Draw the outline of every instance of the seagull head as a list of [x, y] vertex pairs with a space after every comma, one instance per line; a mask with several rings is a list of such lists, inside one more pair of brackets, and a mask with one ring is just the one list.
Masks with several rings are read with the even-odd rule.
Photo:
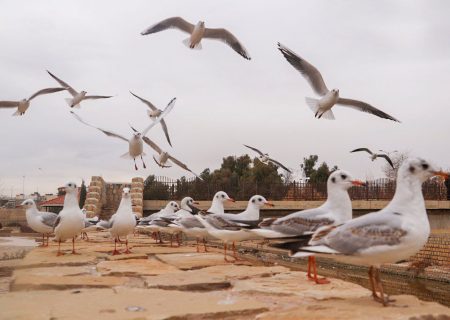
[[171, 201], [166, 205], [166, 209], [168, 209], [172, 211], [173, 212], [175, 212], [179, 210], [180, 208], [177, 202], [173, 201]]
[[122, 194], [122, 198], [129, 198], [131, 196], [130, 193], [130, 188], [126, 187], [124, 189], [123, 187]]
[[199, 25], [202, 27], [204, 27], [205, 23], [204, 21], [199, 21]]
[[409, 179], [407, 180], [417, 179], [421, 182], [425, 181], [429, 178], [435, 176], [440, 176], [445, 179], [449, 177], [449, 173], [443, 171], [438, 168], [433, 164], [423, 159], [419, 158], [413, 158], [407, 160], [402, 164], [398, 170], [397, 178], [399, 179]]
[[33, 199], [28, 199], [26, 200], [21, 203], [21, 207], [26, 208], [24, 209], [28, 209], [31, 208], [35, 206], [35, 203]]
[[221, 202], [223, 202], [222, 203], [226, 201], [235, 202], [235, 200], [229, 197], [227, 193], [223, 191], [220, 191], [215, 194], [214, 199], [215, 201], [216, 199]]
[[65, 192], [68, 193], [73, 193], [77, 192], [77, 187], [76, 183], [72, 182], [68, 182], [64, 187], [65, 188]]
[[330, 190], [338, 188], [338, 189], [347, 190], [352, 186], [363, 186], [367, 185], [363, 182], [358, 180], [354, 180], [349, 173], [343, 170], [337, 170], [330, 174], [330, 175], [327, 182], [327, 189]]
[[133, 138], [139, 140], [137, 139], [141, 139], [141, 133], [140, 132], [137, 132], [133, 133]]
[[84, 96], [88, 93], [87, 92], [83, 90], [84, 91], [82, 91], [79, 93]]
[[259, 195], [255, 195], [251, 197], [249, 201], [249, 205], [255, 206], [259, 208], [265, 205], [273, 207], [274, 205], [263, 197], [264, 196]]
[[198, 202], [194, 201], [194, 199], [190, 197], [186, 197], [181, 200], [181, 208], [188, 211], [191, 211], [191, 208], [189, 208], [195, 204], [198, 204]]
[[339, 89], [332, 89], [331, 92], [334, 96], [339, 96]]

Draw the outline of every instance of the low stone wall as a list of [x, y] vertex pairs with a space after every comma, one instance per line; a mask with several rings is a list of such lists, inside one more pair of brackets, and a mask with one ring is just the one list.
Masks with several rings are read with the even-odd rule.
[[10, 209], [0, 208], [0, 223], [4, 226], [2, 227], [6, 227], [12, 224], [26, 225], [25, 209], [19, 208]]

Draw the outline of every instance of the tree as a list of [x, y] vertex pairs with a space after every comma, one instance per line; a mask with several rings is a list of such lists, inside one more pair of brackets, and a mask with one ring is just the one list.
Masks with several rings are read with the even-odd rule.
[[158, 181], [154, 175], [149, 175], [144, 182], [143, 198], [149, 200], [156, 200], [154, 199], [163, 200], [168, 200], [170, 197], [170, 193], [169, 188], [171, 188], [171, 186], [162, 182]]
[[396, 179], [397, 175], [398, 168], [403, 164], [403, 162], [409, 158], [409, 153], [407, 152], [397, 152], [389, 154], [388, 154], [394, 166], [394, 168], [391, 167], [389, 163], [386, 162], [382, 169], [387, 178], [394, 180]]
[[303, 169], [306, 177], [309, 178], [309, 181], [314, 183], [319, 182], [323, 182], [327, 181], [329, 175], [333, 172], [339, 168], [335, 165], [331, 170], [327, 163], [323, 162], [320, 166], [316, 168], [319, 159], [317, 155], [311, 155], [308, 157], [303, 159]]
[[79, 201], [79, 205], [80, 209], [83, 208], [86, 200], [87, 192], [87, 190], [84, 179], [83, 181], [82, 179], [82, 183], [80, 189]]

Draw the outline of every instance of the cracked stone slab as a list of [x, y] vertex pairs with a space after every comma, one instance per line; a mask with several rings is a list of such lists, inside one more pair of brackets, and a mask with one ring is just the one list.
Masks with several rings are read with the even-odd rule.
[[98, 263], [96, 268], [99, 273], [103, 275], [116, 276], [116, 275], [125, 276], [135, 276], [156, 275], [168, 273], [179, 272], [177, 268], [171, 265], [166, 264], [160, 261], [153, 258], [148, 259], [133, 259], [110, 261], [103, 261]]
[[227, 291], [201, 292], [194, 292], [172, 291], [152, 289], [122, 288], [112, 289], [87, 289], [60, 291], [44, 291], [12, 292], [0, 296], [0, 308], [2, 312], [2, 319], [26, 320], [24, 319], [46, 320], [50, 318], [59, 319], [91, 319], [106, 320], [151, 319], [218, 319], [227, 316], [248, 318], [268, 310], [263, 303], [246, 298], [229, 299]]
[[[230, 265], [230, 263], [225, 261], [222, 254], [214, 253], [176, 253], [172, 254], [160, 254], [156, 255], [156, 258], [164, 262], [172, 265], [182, 270], [187, 270], [196, 269], [213, 266], [222, 265]], [[239, 264], [249, 264], [249, 262], [244, 261], [240, 261]]]

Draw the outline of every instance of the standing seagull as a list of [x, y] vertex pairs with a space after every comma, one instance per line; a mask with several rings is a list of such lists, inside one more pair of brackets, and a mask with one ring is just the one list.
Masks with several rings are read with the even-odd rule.
[[180, 17], [173, 17], [164, 20], [148, 28], [141, 33], [141, 35], [146, 35], [172, 28], [175, 28], [190, 34], [190, 37], [184, 40], [183, 42], [188, 48], [200, 50], [202, 48], [201, 41], [204, 38], [219, 40], [223, 41], [239, 54], [247, 60], [251, 59], [245, 48], [232, 33], [225, 29], [221, 28], [205, 28], [205, 24], [203, 21], [199, 21], [195, 26]]
[[[419, 158], [405, 160], [398, 170], [396, 190], [393, 198], [389, 204], [380, 211], [369, 213], [349, 221], [338, 226], [322, 227], [315, 232], [308, 246], [297, 248], [297, 250], [307, 251], [322, 256], [335, 259], [347, 263], [365, 265], [369, 267], [369, 276], [374, 300], [381, 303], [385, 306], [392, 300], [385, 296], [379, 274], [379, 268], [382, 264], [395, 262], [407, 259], [421, 250], [427, 241], [430, 233], [430, 228], [422, 190], [422, 183], [431, 177], [436, 175], [448, 177], [447, 173], [440, 171], [424, 160]], [[298, 252], [299, 256], [306, 252]]]
[[49, 88], [43, 89], [38, 91], [32, 95], [27, 99], [23, 99], [19, 101], [0, 101], [0, 108], [16, 108], [17, 106], [17, 111], [11, 115], [16, 116], [23, 115], [29, 107], [31, 102], [31, 100], [40, 95], [48, 94], [66, 90], [69, 88], [62, 87], [58, 87], [56, 88]]
[[201, 179], [199, 176], [192, 171], [183, 163], [172, 156], [167, 152], [162, 150], [159, 146], [147, 137], [143, 136], [143, 140], [152, 148], [158, 153], [158, 159], [156, 159], [154, 155], [153, 157], [154, 161], [162, 168], [167, 168], [172, 167], [165, 164], [169, 161], [169, 160], [185, 170], [189, 171], [190, 172], [196, 176], [197, 178]]
[[263, 163], [268, 164], [266, 163], [271, 162], [287, 171], [287, 172], [291, 173], [293, 172], [279, 162], [269, 157], [268, 153], [264, 153], [261, 151], [255, 148], [244, 144], [244, 146], [256, 152], [260, 155], [259, 158], [259, 160]]
[[[148, 114], [151, 119], [153, 120], [157, 119], [161, 115], [163, 111], [157, 108], [150, 102], [136, 95], [130, 91], [131, 94], [140, 100], [150, 108], [150, 110], [148, 110]], [[171, 147], [173, 147], [172, 146], [169, 135], [167, 126], [164, 119], [163, 118], [160, 122], [165, 135], [168, 142]], [[168, 104], [166, 108], [175, 104], [177, 98], [173, 98]]]
[[357, 148], [359, 149], [352, 150], [351, 153], [364, 151], [370, 154], [370, 159], [373, 161], [380, 157], [385, 159], [393, 169], [395, 169], [392, 161], [388, 155], [386, 154], [378, 153], [374, 153], [370, 150], [367, 148]]
[[[48, 246], [48, 242], [49, 236], [53, 231], [53, 226], [58, 216], [57, 214], [50, 212], [39, 212], [33, 199], [27, 199], [20, 205], [26, 209], [26, 218], [28, 226], [36, 232], [42, 233], [42, 247]], [[47, 244], [45, 241], [45, 236], [47, 236]]]
[[86, 91], [77, 92], [77, 91], [65, 82], [58, 78], [49, 71], [47, 70], [48, 74], [54, 79], [62, 86], [66, 88], [73, 97], [74, 98], [66, 98], [65, 100], [71, 108], [75, 107], [79, 109], [81, 101], [91, 99], [99, 99], [110, 98], [113, 96], [88, 95], [90, 96], [88, 96]]
[[135, 159], [136, 157], [140, 156], [143, 164], [143, 168], [146, 168], [142, 155], [144, 154], [143, 149], [143, 144], [142, 137], [153, 127], [157, 124], [170, 112], [173, 107], [173, 105], [166, 107], [162, 114], [156, 119], [145, 129], [141, 132], [136, 131], [138, 130], [133, 129], [135, 132], [131, 138], [127, 139], [120, 135], [94, 126], [86, 122], [82, 119], [75, 113], [72, 110], [71, 112], [76, 119], [86, 125], [94, 128], [101, 131], [107, 136], [117, 138], [129, 143], [129, 151], [121, 156], [123, 158], [131, 158], [134, 160], [135, 170], [138, 170]]
[[84, 215], [79, 207], [78, 198], [78, 189], [75, 183], [70, 182], [65, 185], [65, 193], [64, 206], [62, 210], [59, 214], [55, 222], [54, 227], [55, 238], [58, 243], [58, 249], [57, 256], [62, 255], [60, 248], [60, 244], [68, 239], [72, 238], [72, 254], [76, 254], [74, 245], [75, 241], [75, 237], [81, 233], [85, 225], [84, 220]]
[[122, 198], [118, 209], [114, 216], [110, 221], [110, 233], [114, 238], [114, 242], [115, 246], [112, 254], [115, 255], [120, 253], [116, 250], [117, 242], [121, 242], [120, 237], [125, 237], [126, 249], [123, 253], [131, 253], [128, 247], [128, 240], [127, 236], [133, 232], [136, 225], [136, 218], [132, 210], [132, 205], [130, 192], [130, 188], [123, 188], [122, 194]]
[[223, 191], [218, 191], [214, 196], [210, 207], [207, 211], [207, 212], [217, 214], [224, 214], [225, 212], [224, 205], [224, 201], [235, 202], [235, 200], [229, 197], [227, 193]]
[[289, 63], [303, 75], [317, 94], [321, 96], [320, 100], [306, 97], [306, 102], [310, 108], [315, 113], [315, 117], [333, 120], [335, 119], [334, 115], [331, 109], [336, 104], [355, 109], [364, 112], [369, 113], [382, 118], [398, 122], [400, 121], [380, 110], [362, 101], [344, 98], [339, 97], [339, 90], [335, 89], [329, 90], [326, 85], [319, 71], [315, 67], [286, 47], [278, 43], [278, 48]]

